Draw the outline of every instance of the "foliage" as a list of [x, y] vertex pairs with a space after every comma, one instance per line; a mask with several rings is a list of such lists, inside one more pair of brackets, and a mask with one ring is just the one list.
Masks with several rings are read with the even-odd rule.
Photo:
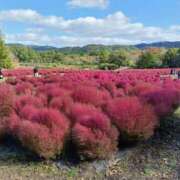
[[8, 85], [4, 84], [0, 84], [0, 140], [6, 133], [7, 135], [7, 130], [8, 122], [8, 118], [11, 114], [13, 111], [13, 105], [14, 95], [15, 95], [12, 88]]
[[[32, 77], [33, 72], [32, 69], [27, 69], [5, 70], [4, 74], [9, 79], [0, 85], [0, 137], [3, 137], [7, 133], [15, 139], [19, 141], [22, 146], [43, 158], [48, 159], [53, 158], [61, 154], [66, 155], [68, 144], [73, 152], [77, 152], [82, 159], [103, 159], [107, 157], [117, 150], [119, 141], [134, 142], [150, 138], [154, 133], [155, 129], [161, 125], [160, 120], [167, 116], [171, 115], [180, 105], [180, 81], [171, 79], [170, 75], [170, 69], [129, 70], [119, 71], [94, 71], [90, 70], [82, 71], [65, 70], [55, 68], [51, 69], [38, 69], [42, 77], [36, 78]], [[160, 76], [163, 75], [164, 79]]]
[[110, 54], [109, 61], [110, 63], [115, 64], [119, 66], [128, 66], [128, 55], [126, 51], [124, 50], [118, 50], [120, 51], [116, 51]]
[[110, 52], [106, 50], [103, 50], [98, 53], [99, 61], [100, 65], [102, 63], [108, 63], [109, 59], [109, 56]]
[[127, 141], [132, 140], [138, 140], [147, 139], [152, 136], [156, 127], [158, 122], [155, 114], [152, 107], [148, 105], [142, 104], [138, 98], [136, 97], [124, 97], [122, 98], [118, 98], [111, 101], [107, 106], [107, 111], [108, 115], [112, 118], [112, 120], [118, 128], [120, 130], [120, 134], [124, 135], [126, 137], [122, 137]]
[[137, 67], [140, 68], [151, 68], [160, 67], [160, 61], [159, 57], [154, 54], [150, 52], [143, 52], [141, 56], [139, 58], [137, 62]]
[[72, 95], [72, 96], [74, 100], [82, 103], [86, 103], [91, 104], [98, 107], [99, 106], [103, 106], [109, 97], [110, 97], [108, 93], [104, 91], [99, 90], [95, 87], [79, 86], [76, 88], [75, 89]]
[[180, 67], [180, 49], [178, 49], [176, 56], [174, 62], [175, 60], [174, 65], [173, 67]]
[[98, 67], [99, 69], [104, 70], [111, 70], [118, 69], [119, 66], [115, 64], [111, 63], [100, 63]]
[[77, 149], [77, 151], [80, 157], [84, 159], [97, 159], [95, 158], [102, 159], [107, 158], [112, 152], [116, 150], [117, 146], [118, 133], [116, 129], [112, 126], [110, 121], [107, 116], [106, 116], [100, 111], [92, 106], [88, 105], [79, 104], [75, 104], [72, 108], [73, 114], [73, 119], [75, 119], [75, 124], [72, 130], [72, 136], [73, 142], [75, 145]]
[[155, 111], [159, 117], [164, 118], [168, 116], [169, 115], [171, 115], [180, 104], [180, 91], [168, 88], [168, 89], [159, 90], [148, 92], [143, 95], [143, 97], [147, 103], [152, 104], [155, 110]]
[[35, 111], [33, 111], [33, 116], [25, 116], [30, 118], [28, 119], [22, 119], [15, 115], [11, 116], [10, 119], [10, 129], [11, 131], [22, 144], [25, 147], [34, 152], [39, 156], [46, 159], [53, 158], [57, 155], [60, 154], [64, 146], [65, 140], [68, 134], [69, 130], [69, 123], [65, 116], [63, 115], [59, 112], [55, 110], [51, 109], [44, 109], [46, 108]]
[[0, 35], [0, 68], [4, 68], [8, 69], [13, 67], [13, 63], [10, 57], [10, 54], [8, 49], [5, 45], [3, 40]]
[[133, 67], [143, 68], [166, 67], [180, 67], [179, 62], [179, 53], [178, 49], [169, 49], [157, 48], [137, 49], [130, 46], [111, 46], [91, 45], [80, 48], [76, 47], [70, 48], [58, 48], [44, 47], [44, 48], [32, 46], [14, 45], [10, 45], [11, 52], [16, 56], [19, 61], [25, 65], [34, 66], [37, 64], [41, 66], [55, 67], [60, 66], [65, 66], [83, 68], [97, 68], [105, 70], [117, 69], [124, 66]]
[[166, 67], [174, 67], [175, 66], [175, 62], [177, 50], [175, 49], [170, 49], [164, 54], [163, 59], [163, 66]]

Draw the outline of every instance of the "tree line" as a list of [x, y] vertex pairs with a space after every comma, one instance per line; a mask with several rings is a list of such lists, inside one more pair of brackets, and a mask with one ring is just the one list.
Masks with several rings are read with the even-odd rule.
[[29, 47], [21, 45], [12, 45], [8, 47], [5, 44], [2, 38], [0, 38], [0, 68], [12, 68], [13, 66], [14, 59], [17, 59], [19, 63], [45, 63], [64, 64], [68, 65], [73, 64], [78, 66], [86, 64], [88, 68], [88, 66], [95, 65], [94, 67], [101, 69], [117, 69], [121, 67], [144, 68], [149, 68], [180, 67], [180, 49], [176, 48], [165, 49], [161, 48], [151, 48], [143, 50], [135, 49], [127, 49], [121, 48], [113, 50], [105, 49], [91, 51], [87, 53], [78, 52], [69, 54], [58, 50], [51, 50], [39, 51]]

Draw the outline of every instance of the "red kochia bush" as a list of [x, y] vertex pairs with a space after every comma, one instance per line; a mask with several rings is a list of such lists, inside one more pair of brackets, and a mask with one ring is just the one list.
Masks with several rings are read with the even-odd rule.
[[82, 86], [78, 86], [74, 91], [72, 96], [74, 100], [78, 102], [91, 104], [97, 107], [104, 105], [106, 102], [110, 97], [110, 95], [106, 92], [108, 91], [102, 91], [95, 87]]
[[129, 93], [131, 95], [139, 96], [144, 94], [147, 93], [159, 90], [161, 90], [161, 88], [159, 86], [151, 84], [152, 83], [147, 83], [139, 82], [141, 83], [137, 83], [134, 87], [133, 86]]
[[14, 96], [15, 94], [12, 88], [11, 87], [11, 86], [3, 84], [1, 84], [0, 87], [0, 117], [9, 116], [9, 115], [12, 111], [13, 105]]
[[7, 119], [10, 114], [11, 114], [13, 110], [13, 106], [14, 92], [10, 85], [1, 84], [0, 87], [0, 138], [4, 135], [7, 128], [6, 127], [7, 123]]
[[72, 129], [72, 140], [76, 147], [76, 149], [79, 155], [82, 159], [103, 159], [108, 157], [112, 152], [116, 150], [117, 146], [118, 132], [116, 128], [112, 126], [110, 121], [106, 115], [101, 112], [101, 111], [90, 105], [80, 104], [75, 104], [72, 109], [72, 112], [75, 124]]
[[129, 141], [134, 140], [148, 139], [149, 137], [153, 135], [155, 129], [158, 123], [157, 118], [151, 106], [142, 104], [138, 98], [136, 97], [122, 97], [124, 98], [120, 98], [110, 101], [112, 102], [109, 102], [106, 108], [106, 110], [108, 114], [111, 118], [114, 123], [118, 128], [120, 130], [121, 134], [125, 140]]
[[46, 84], [48, 85], [43, 85], [38, 88], [38, 94], [41, 93], [39, 94], [44, 94], [47, 98], [48, 104], [49, 104], [51, 100], [55, 97], [61, 97], [68, 96], [70, 95], [70, 91], [62, 88], [58, 87], [60, 85], [56, 84]]
[[70, 110], [71, 107], [73, 103], [73, 99], [69, 96], [63, 96], [61, 97], [54, 97], [51, 101], [49, 106], [52, 108], [57, 109], [60, 111], [66, 113], [64, 114], [69, 114]]
[[26, 116], [31, 118], [29, 119], [22, 119], [16, 115], [11, 116], [9, 124], [10, 130], [15, 136], [21, 142], [23, 146], [35, 153], [41, 157], [46, 159], [53, 158], [61, 153], [62, 150], [67, 136], [69, 132], [69, 122], [59, 111], [51, 109], [47, 109], [45, 108], [43, 109], [39, 109], [38, 111], [34, 112], [33, 116]]
[[14, 108], [17, 113], [21, 111], [21, 110], [24, 106], [29, 105], [39, 108], [43, 107], [43, 102], [40, 98], [30, 95], [21, 95], [23, 96], [18, 96], [15, 101], [14, 104]]
[[15, 88], [16, 89], [16, 93], [19, 94], [31, 94], [33, 89], [33, 85], [31, 83], [27, 82], [21, 82], [17, 84]]
[[180, 105], [180, 91], [173, 89], [164, 89], [160, 90], [154, 91], [147, 93], [143, 94], [142, 97], [145, 101], [153, 105], [154, 108], [157, 115], [161, 118], [165, 117], [172, 114], [175, 109]]

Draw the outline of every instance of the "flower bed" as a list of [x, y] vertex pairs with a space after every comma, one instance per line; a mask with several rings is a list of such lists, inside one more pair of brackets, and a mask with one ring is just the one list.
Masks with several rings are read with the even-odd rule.
[[46, 159], [55, 158], [67, 150], [66, 144], [71, 144], [72, 152], [76, 152], [81, 159], [103, 159], [109, 156], [117, 150], [119, 142], [135, 142], [145, 140], [153, 136], [154, 132], [159, 126], [161, 120], [170, 115], [177, 109], [180, 104], [180, 81], [167, 78], [163, 80], [159, 76], [169, 74], [170, 69], [156, 70], [127, 70], [118, 72], [108, 71], [65, 71], [56, 69], [48, 70], [45, 69], [41, 71], [42, 76], [38, 79], [31, 76], [31, 70], [27, 69], [6, 72], [9, 78], [5, 82], [0, 84], [0, 138], [2, 138], [7, 134], [11, 136], [23, 145], [27, 149], [33, 152], [40, 157]]

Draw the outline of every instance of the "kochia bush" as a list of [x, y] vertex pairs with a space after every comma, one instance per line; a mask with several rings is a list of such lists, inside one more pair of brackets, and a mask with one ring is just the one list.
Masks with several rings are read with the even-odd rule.
[[1, 84], [0, 87], [0, 118], [7, 116], [9, 116], [12, 111], [13, 107], [13, 102], [15, 93], [14, 92], [11, 86], [5, 84]]
[[72, 140], [76, 147], [77, 151], [79, 155], [82, 159], [102, 159], [106, 158], [110, 155], [116, 150], [117, 146], [118, 132], [116, 128], [112, 126], [110, 121], [106, 115], [101, 112], [101, 111], [90, 105], [80, 104], [75, 104], [72, 111], [73, 111], [73, 116], [72, 116], [75, 120], [75, 124], [72, 129]]
[[56, 69], [40, 70], [41, 78], [37, 78], [31, 77], [33, 73], [31, 69], [18, 69], [20, 70], [4, 71], [4, 75], [14, 79], [8, 79], [5, 83], [0, 84], [0, 137], [6, 133], [16, 138], [21, 142], [23, 146], [40, 156], [46, 159], [52, 158], [61, 153], [69, 135], [68, 144], [72, 142], [75, 148], [71, 150], [77, 152], [79, 156], [85, 159], [96, 159], [94, 158], [104, 159], [117, 149], [118, 140], [132, 141], [145, 140], [152, 136], [156, 127], [160, 125], [159, 120], [173, 113], [176, 108], [180, 105], [180, 81], [168, 78], [164, 81], [159, 75], [169, 75], [169, 69], [155, 70], [137, 70], [111, 71], [68, 71]]
[[37, 108], [39, 108], [43, 107], [43, 103], [40, 98], [36, 97], [37, 96], [27, 95], [24, 95], [16, 97], [15, 101], [14, 102], [14, 108], [17, 113], [19, 113], [24, 106], [29, 105], [33, 106]]
[[64, 144], [69, 133], [69, 122], [59, 111], [51, 109], [49, 109], [43, 108], [45, 109], [40, 109], [31, 116], [30, 119], [22, 119], [16, 115], [11, 116], [9, 124], [10, 130], [15, 136], [22, 144], [24, 147], [34, 152], [39, 156], [46, 159], [53, 158], [60, 154], [64, 146]]
[[172, 114], [176, 108], [180, 105], [180, 91], [173, 89], [163, 89], [161, 90], [154, 91], [147, 93], [143, 94], [142, 96], [143, 100], [144, 100], [153, 106], [157, 115], [161, 118], [163, 118], [167, 116]]
[[71, 107], [73, 103], [73, 99], [69, 96], [63, 96], [61, 97], [54, 97], [50, 102], [49, 107], [56, 109], [57, 109], [62, 112], [68, 115], [70, 112]]
[[155, 129], [158, 124], [158, 121], [152, 107], [148, 105], [144, 104], [143, 105], [137, 97], [122, 97], [124, 98], [119, 98], [115, 99], [108, 103], [108, 104], [106, 108], [107, 113], [111, 118], [113, 122], [117, 127], [119, 130], [125, 141], [138, 140], [142, 140], [147, 139], [153, 135]]
[[81, 86], [80, 86], [76, 88], [75, 89], [72, 96], [74, 100], [78, 102], [83, 103], [91, 104], [97, 107], [103, 106], [110, 97], [110, 95], [106, 92], [108, 91], [102, 91], [95, 87]]
[[1, 84], [0, 87], [0, 139], [6, 134], [7, 124], [7, 120], [9, 116], [10, 116], [13, 111], [13, 104], [14, 94], [13, 90], [10, 86], [5, 84]]

